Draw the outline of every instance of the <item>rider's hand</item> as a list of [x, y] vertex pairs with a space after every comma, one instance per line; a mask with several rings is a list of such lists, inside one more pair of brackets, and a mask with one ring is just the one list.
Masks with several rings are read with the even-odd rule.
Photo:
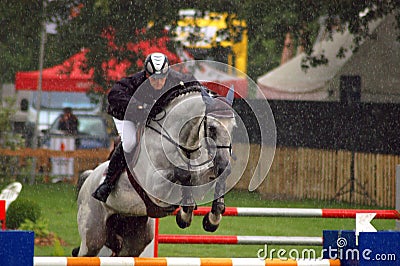
[[125, 119], [131, 121], [135, 123], [146, 121], [147, 118], [150, 112], [150, 108], [151, 106], [145, 103], [141, 103], [135, 99], [132, 101], [131, 99], [130, 105], [126, 111], [125, 115]]

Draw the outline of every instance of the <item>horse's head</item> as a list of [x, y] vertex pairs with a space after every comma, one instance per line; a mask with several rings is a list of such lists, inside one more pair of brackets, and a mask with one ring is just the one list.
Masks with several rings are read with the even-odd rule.
[[[157, 195], [163, 195], [159, 198], [166, 198], [165, 202], [174, 202], [179, 201], [179, 195], [180, 185], [193, 187], [196, 202], [203, 200], [203, 196], [212, 188], [216, 177], [221, 177], [222, 181], [230, 174], [231, 138], [231, 133], [235, 123], [235, 116], [232, 108], [233, 90], [225, 97], [208, 96], [207, 89], [197, 83], [189, 85], [185, 84], [173, 88], [170, 94], [166, 95], [162, 107], [163, 111], [146, 123], [145, 137], [141, 141], [143, 150], [148, 154], [143, 158], [139, 156], [139, 160], [143, 159], [135, 168], [140, 180], [142, 176], [149, 175], [153, 177], [143, 179], [143, 183], [148, 183], [147, 187]], [[218, 193], [218, 197], [226, 192], [222, 190]], [[171, 200], [172, 195], [177, 196]], [[188, 204], [193, 201], [189, 199]]]
[[234, 98], [234, 89], [232, 86], [225, 97], [220, 96], [212, 97], [202, 91], [203, 98], [206, 106], [204, 125], [204, 136], [208, 144], [210, 149], [215, 149], [214, 166], [214, 173], [216, 177], [222, 177], [225, 179], [230, 173], [230, 165], [229, 163], [232, 151], [232, 131], [236, 124], [235, 115], [232, 106]]

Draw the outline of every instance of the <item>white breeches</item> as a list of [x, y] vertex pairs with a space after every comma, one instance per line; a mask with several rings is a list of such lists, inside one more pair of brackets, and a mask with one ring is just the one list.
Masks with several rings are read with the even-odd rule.
[[134, 123], [130, 121], [126, 120], [121, 120], [114, 118], [113, 118], [119, 135], [121, 136], [122, 145], [125, 152], [131, 152], [136, 144], [136, 127]]

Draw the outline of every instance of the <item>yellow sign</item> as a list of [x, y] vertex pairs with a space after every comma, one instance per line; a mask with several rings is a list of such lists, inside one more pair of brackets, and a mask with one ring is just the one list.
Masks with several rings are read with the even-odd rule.
[[237, 19], [235, 15], [226, 13], [204, 12], [204, 13], [191, 9], [189, 10], [181, 10], [179, 13], [180, 17], [175, 32], [176, 36], [175, 41], [179, 42], [184, 48], [189, 50], [196, 59], [210, 59], [218, 61], [225, 61], [225, 63], [235, 67], [246, 74], [247, 67], [247, 27], [245, 21]]

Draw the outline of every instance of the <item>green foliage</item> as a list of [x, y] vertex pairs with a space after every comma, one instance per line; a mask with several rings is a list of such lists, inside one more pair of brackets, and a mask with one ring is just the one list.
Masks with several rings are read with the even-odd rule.
[[10, 122], [10, 120], [11, 116], [15, 114], [15, 107], [16, 99], [13, 97], [7, 97], [3, 99], [1, 103], [2, 107], [0, 110], [0, 140], [2, 140], [2, 145], [6, 141], [2, 139], [6, 138], [5, 137], [5, 133], [10, 132], [11, 132], [12, 126]]
[[55, 256], [61, 257], [65, 256], [64, 250], [61, 245], [61, 243], [58, 237], [55, 237], [54, 240], [54, 250], [52, 255]]
[[16, 72], [20, 70], [25, 70], [34, 69], [38, 64], [39, 38], [38, 39], [42, 12], [41, 13], [43, 0], [25, 1], [2, 0], [0, 6], [0, 74], [0, 83], [4, 83], [13, 81]]
[[[23, 147], [25, 142], [21, 134], [16, 134], [12, 132], [12, 127], [11, 118], [15, 113], [15, 104], [16, 100], [12, 97], [5, 97], [2, 103], [2, 108], [0, 108], [0, 148], [5, 148], [14, 150], [18, 148]], [[0, 168], [0, 180], [5, 181], [11, 180], [14, 175], [22, 169], [18, 169], [18, 159], [14, 157], [4, 156], [0, 155], [0, 159], [1, 163]]]
[[7, 218], [6, 220], [7, 228], [12, 229], [16, 229], [20, 227], [23, 222], [27, 219], [35, 223], [41, 216], [41, 209], [39, 205], [35, 202], [27, 199], [21, 199], [19, 198], [9, 205], [7, 212]]
[[1, 103], [2, 107], [0, 110], [0, 148], [8, 148], [15, 149], [19, 147], [22, 147], [24, 143], [21, 134], [16, 134], [12, 133], [12, 125], [11, 118], [16, 112], [15, 104], [17, 100], [13, 97], [5, 97]]
[[[382, 17], [390, 13], [396, 13], [398, 26], [400, 23], [400, 2], [395, 0], [379, 1], [372, 0], [362, 1], [327, 1], [260, 0], [182, 1], [169, 0], [159, 1], [103, 0], [91, 0], [81, 1], [75, 0], [53, 1], [34, 0], [30, 2], [5, 0], [0, 3], [0, 82], [13, 81], [16, 71], [37, 69], [38, 63], [41, 25], [42, 21], [57, 23], [57, 34], [48, 34], [45, 49], [45, 67], [57, 64], [84, 48], [90, 49], [85, 70], [94, 69], [95, 81], [107, 90], [111, 82], [106, 79], [105, 71], [107, 71], [102, 64], [112, 56], [119, 61], [128, 60], [133, 63], [129, 73], [138, 69], [136, 62], [144, 56], [140, 51], [128, 51], [125, 46], [129, 42], [137, 43], [141, 39], [151, 39], [162, 34], [165, 25], [175, 25], [178, 19], [178, 10], [185, 8], [196, 8], [201, 10], [234, 13], [247, 21], [249, 41], [249, 74], [254, 80], [262, 72], [266, 72], [279, 63], [285, 33], [292, 32], [295, 43], [301, 43], [307, 53], [311, 56], [316, 26], [320, 17], [325, 16], [328, 29], [339, 16], [343, 23], [348, 23], [350, 31], [358, 36], [356, 43], [368, 37], [367, 30], [369, 21]], [[309, 56], [303, 65], [311, 66], [327, 63], [323, 59]], [[370, 11], [363, 18], [358, 15], [367, 9]], [[111, 39], [104, 38], [111, 31], [114, 35]], [[46, 2], [46, 12], [43, 12], [43, 2]], [[75, 15], [71, 15], [71, 10], [75, 10]], [[150, 22], [154, 25], [148, 28]], [[144, 33], [141, 29], [148, 29]]]
[[35, 237], [45, 237], [49, 236], [50, 232], [48, 228], [48, 220], [44, 218], [40, 218], [35, 221], [34, 223], [33, 221], [29, 219], [25, 219], [23, 223], [19, 226], [18, 230], [34, 231], [35, 235]]

